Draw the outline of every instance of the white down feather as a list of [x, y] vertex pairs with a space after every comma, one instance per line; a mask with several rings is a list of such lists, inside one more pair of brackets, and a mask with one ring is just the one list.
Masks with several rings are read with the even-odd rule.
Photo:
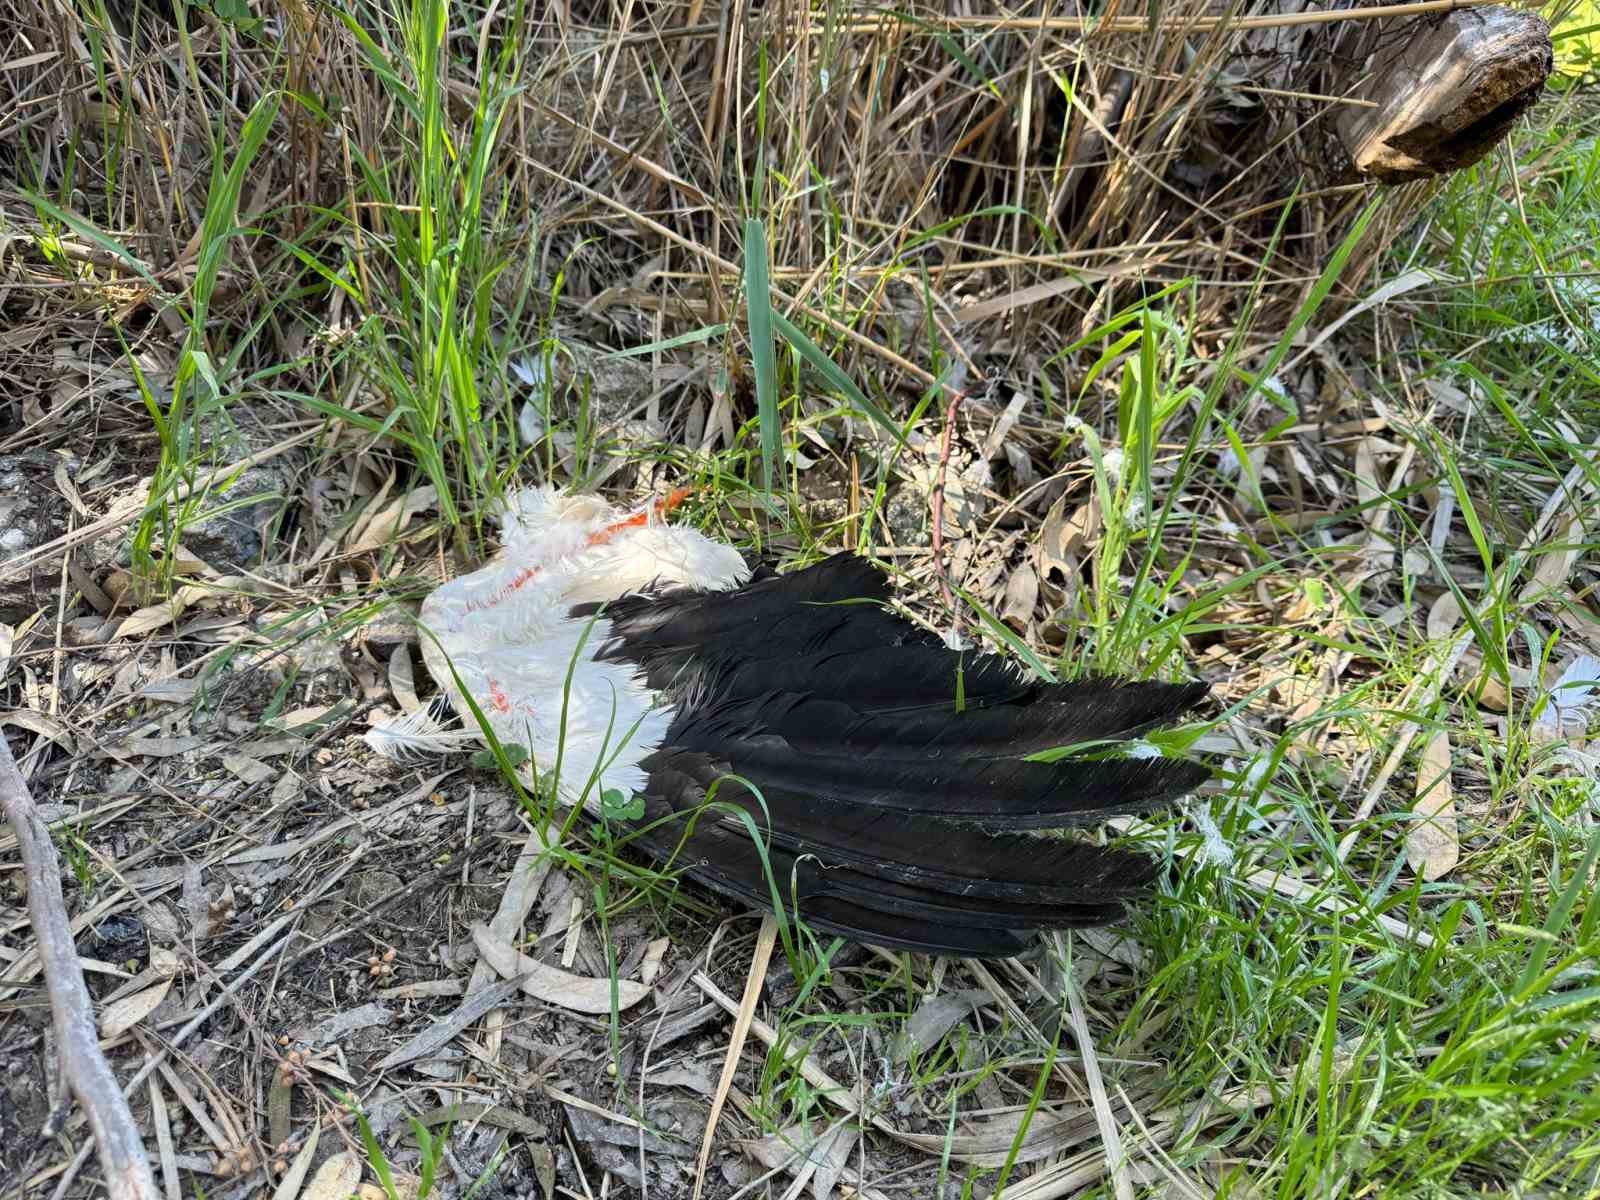
[[[615, 789], [629, 796], [646, 782], [639, 762], [660, 745], [674, 715], [628, 664], [596, 663], [592, 656], [610, 637], [606, 619], [574, 619], [567, 615], [575, 604], [613, 599], [660, 581], [720, 590], [744, 584], [749, 573], [738, 553], [690, 529], [667, 526], [652, 510], [644, 524], [616, 527], [631, 516], [593, 496], [568, 496], [546, 486], [513, 493], [502, 518], [503, 550], [491, 564], [438, 587], [423, 604], [420, 616], [422, 658], [463, 721], [470, 741], [479, 731], [461, 692], [469, 693], [503, 745], [525, 747], [540, 778], [546, 780], [560, 759], [559, 798], [596, 809], [604, 792]], [[367, 741], [390, 757], [429, 741], [415, 736], [415, 717], [373, 728]], [[561, 718], [564, 688], [567, 710], [564, 744]], [[449, 735], [431, 744], [448, 749]]]

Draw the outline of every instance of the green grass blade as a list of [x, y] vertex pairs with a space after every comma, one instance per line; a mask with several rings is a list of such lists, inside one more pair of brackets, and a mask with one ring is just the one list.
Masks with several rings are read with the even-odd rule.
[[782, 465], [782, 435], [779, 388], [773, 337], [774, 317], [771, 300], [767, 244], [764, 226], [758, 219], [750, 218], [745, 221], [745, 288], [750, 341], [753, 357], [760, 432], [763, 488], [770, 494], [773, 490], [775, 470]]

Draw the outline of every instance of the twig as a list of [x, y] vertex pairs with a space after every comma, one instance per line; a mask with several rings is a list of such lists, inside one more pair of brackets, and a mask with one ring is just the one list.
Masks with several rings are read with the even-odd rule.
[[[1100, 1134], [1107, 1168], [1117, 1200], [1132, 1200], [1134, 1194], [1127, 1154], [1110, 1102], [1099, 1065], [1098, 1057], [1087, 1022], [1085, 1009], [1071, 961], [1064, 956], [1063, 980], [1069, 1003], [1069, 1022], [1080, 1053], [1084, 1077], [1091, 1095], [1091, 1101], [1097, 1127]], [[1066, 940], [1058, 938], [1058, 946]]]
[[953, 428], [960, 403], [971, 395], [968, 390], [951, 388], [942, 431], [940, 453], [931, 498], [931, 551], [943, 601], [952, 614], [953, 625], [952, 632], [959, 637], [962, 626], [962, 612], [956, 605], [943, 553], [944, 504], [947, 472], [952, 449]]
[[754, 1013], [774, 947], [777, 929], [776, 918], [769, 914], [763, 917], [746, 983], [745, 992], [736, 1014], [721, 1076], [708, 1114], [699, 1155], [692, 1200], [700, 1200], [718, 1121], [733, 1081], [741, 1053], [754, 1019]]
[[[130, 1095], [147, 1081], [166, 1061], [167, 1057], [178, 1049], [226, 1003], [232, 1002], [235, 993], [256, 974], [286, 950], [288, 944], [297, 934], [292, 929], [265, 951], [263, 955], [222, 988], [221, 992], [197, 1012], [169, 1040], [166, 1046], [147, 1054], [144, 1062], [123, 1090], [123, 1095]], [[86, 1141], [72, 1160], [53, 1194], [53, 1200], [62, 1200], [93, 1145], [99, 1143]]]
[[[1144, 17], [998, 17], [953, 15], [942, 19], [919, 14], [917, 19], [924, 27], [953, 32], [969, 29], [990, 33], [1006, 31], [1042, 31], [1089, 36], [1100, 34], [1147, 34], [1157, 32], [1173, 32], [1190, 35], [1218, 31], [1258, 30], [1355, 21], [1393, 19], [1485, 6], [1498, 0], [1417, 0], [1407, 3], [1375, 5], [1340, 9], [1246, 15], [1227, 14], [1201, 18], [1179, 17], [1153, 21]], [[883, 19], [875, 16], [833, 23], [825, 30], [829, 34], [878, 32]], [[814, 30], [819, 36], [825, 31], [818, 25]]]
[[143, 1142], [121, 1088], [99, 1047], [92, 1003], [82, 974], [60, 883], [60, 869], [54, 846], [5, 738], [0, 735], [0, 800], [18, 841], [27, 886], [30, 921], [36, 936], [51, 1007], [62, 1077], [84, 1111], [98, 1151], [109, 1194], [115, 1200], [158, 1200], [158, 1191]]

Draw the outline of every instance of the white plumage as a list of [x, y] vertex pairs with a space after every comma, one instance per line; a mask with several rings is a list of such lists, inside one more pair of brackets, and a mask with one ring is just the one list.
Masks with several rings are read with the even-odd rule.
[[[631, 795], [646, 783], [638, 762], [660, 745], [673, 716], [672, 705], [660, 701], [632, 664], [597, 662], [593, 656], [610, 635], [606, 618], [574, 618], [568, 614], [576, 604], [614, 599], [659, 583], [718, 590], [742, 585], [750, 574], [739, 553], [690, 529], [664, 523], [671, 500], [627, 512], [591, 495], [569, 496], [545, 485], [512, 493], [500, 518], [504, 543], [499, 557], [481, 569], [443, 584], [425, 600], [420, 615], [422, 655], [427, 668], [466, 723], [461, 733], [447, 732], [417, 713], [369, 732], [368, 743], [391, 758], [410, 749], [445, 749], [481, 738], [462, 693], [469, 695], [503, 745], [527, 748], [530, 767], [543, 779], [560, 764], [559, 799], [595, 808], [606, 790]], [[561, 737], [563, 703], [566, 708], [565, 739]]]

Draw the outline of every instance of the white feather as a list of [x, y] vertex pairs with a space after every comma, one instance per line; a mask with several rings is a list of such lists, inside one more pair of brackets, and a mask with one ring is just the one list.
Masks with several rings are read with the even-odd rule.
[[369, 746], [382, 757], [395, 761], [406, 761], [419, 757], [447, 754], [471, 743], [473, 735], [461, 727], [449, 728], [433, 717], [425, 706], [410, 712], [375, 723], [362, 738]]
[[[609, 622], [572, 619], [568, 614], [575, 604], [614, 599], [659, 582], [721, 590], [744, 583], [749, 573], [737, 552], [690, 529], [667, 526], [652, 513], [639, 524], [625, 524], [634, 516], [591, 496], [566, 496], [547, 486], [513, 493], [502, 512], [503, 554], [483, 569], [444, 584], [426, 599], [421, 611], [423, 661], [475, 736], [463, 692], [472, 698], [502, 744], [526, 748], [531, 771], [544, 779], [560, 765], [559, 795], [563, 801], [597, 807], [604, 792], [615, 789], [629, 795], [646, 784], [640, 762], [661, 744], [673, 715], [630, 665], [595, 662], [594, 655], [609, 638]], [[400, 735], [378, 735], [394, 748], [408, 744]]]

